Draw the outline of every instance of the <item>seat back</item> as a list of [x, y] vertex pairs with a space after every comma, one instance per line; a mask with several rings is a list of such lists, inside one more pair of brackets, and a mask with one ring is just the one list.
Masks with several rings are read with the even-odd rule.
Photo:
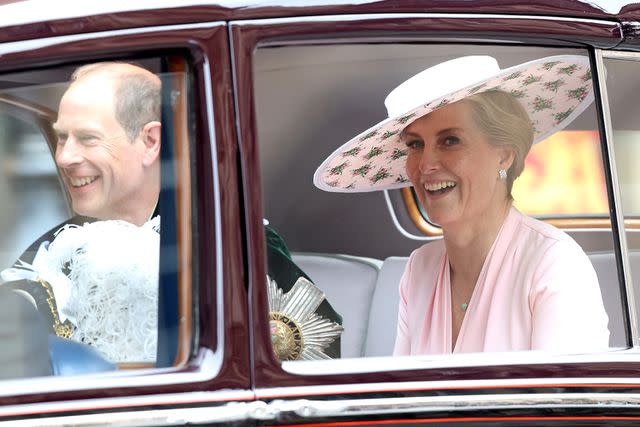
[[364, 357], [392, 356], [396, 335], [398, 306], [399, 302], [399, 283], [407, 262], [408, 257], [389, 257], [384, 261], [379, 273], [370, 309]]
[[[387, 356], [392, 355], [397, 325], [397, 310], [399, 299], [398, 286], [408, 258], [404, 257], [391, 257], [385, 260], [379, 274], [372, 302], [367, 338], [365, 348], [365, 356]], [[620, 289], [614, 253], [596, 253], [588, 255], [598, 276], [604, 305], [609, 318], [610, 339], [608, 344], [612, 347], [622, 347], [626, 345]], [[640, 253], [631, 253], [630, 258], [632, 273], [638, 273], [633, 277], [640, 277]]]
[[611, 347], [621, 347], [625, 346], [625, 337], [620, 288], [617, 273], [615, 257], [613, 253], [594, 253], [589, 255], [590, 260], [596, 271], [600, 285], [604, 305], [609, 318], [609, 324], [610, 338], [609, 343]]
[[[398, 288], [408, 257], [389, 257], [384, 262], [374, 259], [341, 255], [300, 253], [293, 253], [293, 259], [325, 293], [329, 301], [337, 312], [343, 316], [342, 357], [379, 357], [392, 355], [396, 335], [399, 294]], [[605, 308], [609, 317], [610, 347], [624, 347], [626, 343], [620, 290], [614, 253], [594, 253], [588, 255], [598, 276]], [[630, 256], [631, 269], [634, 277], [640, 278], [640, 253], [632, 252]], [[638, 288], [635, 294], [640, 295]]]
[[337, 313], [342, 316], [344, 329], [341, 339], [341, 357], [362, 357], [369, 318], [369, 312], [379, 269], [382, 263], [381, 261], [369, 258], [330, 254], [300, 253], [292, 253], [292, 259], [312, 280], [325, 294], [327, 299]]

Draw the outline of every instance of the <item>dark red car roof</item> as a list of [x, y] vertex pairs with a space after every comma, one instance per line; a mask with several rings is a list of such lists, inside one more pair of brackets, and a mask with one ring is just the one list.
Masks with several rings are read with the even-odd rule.
[[555, 0], [383, 0], [379, 1], [359, 0], [346, 1], [336, 0], [290, 0], [286, 1], [270, 0], [257, 1], [239, 0], [221, 0], [209, 3], [189, 1], [156, 1], [152, 3], [144, 3], [120, 1], [112, 2], [84, 2], [81, 9], [76, 2], [72, 5], [57, 3], [55, 8], [43, 7], [44, 2], [21, 0], [0, 0], [0, 42], [5, 42], [63, 35], [150, 26], [218, 21], [346, 14], [437, 13], [458, 13], [547, 16], [589, 19], [599, 19], [623, 22], [640, 20], [640, 4], [619, 2], [617, 6], [605, 1]]

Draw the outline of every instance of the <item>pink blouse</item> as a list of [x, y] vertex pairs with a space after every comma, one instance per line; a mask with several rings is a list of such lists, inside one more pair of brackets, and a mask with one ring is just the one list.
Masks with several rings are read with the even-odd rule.
[[429, 243], [415, 250], [411, 255], [400, 283], [400, 299], [397, 332], [394, 355], [408, 355], [474, 352], [495, 352], [525, 350], [540, 350], [569, 353], [605, 350], [608, 346], [608, 317], [605, 311], [596, 273], [587, 256], [572, 238], [554, 227], [523, 215], [512, 207], [486, 258], [471, 298], [456, 342], [452, 344], [452, 323], [449, 261], [442, 240]]

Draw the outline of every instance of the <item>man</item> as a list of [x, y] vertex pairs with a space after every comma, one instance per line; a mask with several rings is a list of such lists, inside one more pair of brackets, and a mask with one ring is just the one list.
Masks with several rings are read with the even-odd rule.
[[160, 79], [151, 72], [130, 64], [112, 63], [103, 63], [81, 67], [72, 75], [72, 83], [62, 98], [54, 129], [58, 137], [55, 159], [72, 201], [73, 210], [78, 214], [103, 220], [120, 219], [139, 226], [148, 221], [156, 207], [160, 190]]
[[[105, 334], [95, 332], [82, 334], [83, 322], [79, 320], [76, 305], [101, 306], [100, 301], [91, 305], [84, 299], [96, 297], [95, 289], [111, 289], [115, 285], [101, 286], [94, 283], [81, 299], [72, 296], [85, 282], [71, 284], [68, 279], [78, 280], [78, 269], [74, 270], [72, 266], [82, 264], [77, 259], [87, 255], [87, 249], [62, 252], [73, 254], [74, 260], [64, 259], [63, 277], [57, 272], [49, 272], [50, 280], [42, 280], [44, 273], [36, 270], [42, 265], [61, 264], [50, 260], [54, 248], [60, 247], [59, 240], [81, 242], [76, 245], [87, 245], [86, 238], [103, 224], [113, 224], [112, 220], [121, 220], [143, 229], [150, 224], [157, 231], [159, 224], [157, 205], [160, 191], [161, 101], [161, 81], [155, 74], [132, 64], [110, 62], [87, 65], [76, 70], [71, 79], [71, 83], [60, 102], [57, 120], [53, 126], [57, 136], [55, 159], [72, 202], [72, 208], [78, 215], [55, 227], [39, 239], [21, 256], [12, 269], [2, 271], [2, 280], [10, 282], [14, 288], [23, 290], [32, 296], [39, 310], [44, 313], [51, 328], [57, 335], [89, 342], [90, 337]], [[278, 266], [269, 270], [271, 275], [278, 278], [278, 286], [285, 292], [289, 291], [298, 277], [304, 276], [287, 255], [283, 257], [273, 255], [274, 251], [282, 252], [270, 243], [268, 247], [269, 261], [278, 259]], [[160, 253], [151, 249], [147, 251], [134, 251], [132, 257], [139, 253], [146, 259], [130, 260], [129, 264], [143, 263], [149, 267], [148, 259]], [[331, 320], [341, 324], [341, 320], [325, 300], [318, 313], [331, 316]], [[330, 345], [329, 355], [339, 357], [339, 332], [338, 339]], [[122, 354], [122, 350], [116, 347], [102, 351], [115, 355]], [[148, 233], [129, 230], [133, 234], [149, 241]], [[102, 240], [109, 237], [101, 235], [94, 238], [104, 247]], [[121, 280], [125, 291], [127, 275], [123, 274]], [[147, 331], [138, 335], [144, 336], [155, 335], [155, 329], [152, 334]], [[83, 226], [81, 234], [74, 226]], [[135, 322], [135, 328], [142, 327], [141, 322]], [[157, 296], [157, 274], [154, 287]], [[148, 350], [150, 345], [142, 345]]]
[[[160, 190], [161, 84], [159, 77], [140, 67], [126, 63], [104, 62], [80, 67], [73, 73], [70, 84], [60, 101], [57, 120], [53, 125], [57, 138], [55, 159], [76, 215], [43, 235], [26, 250], [12, 268], [2, 272], [1, 277], [12, 288], [31, 298], [54, 334], [95, 345], [93, 336], [100, 335], [99, 341], [105, 342], [102, 324], [116, 325], [113, 320], [124, 321], [138, 336], [156, 334], [156, 325], [130, 320], [132, 310], [122, 310], [128, 317], [114, 315], [118, 308], [106, 309], [97, 322], [82, 322], [83, 315], [96, 316], [96, 307], [105, 308], [105, 301], [114, 300], [108, 291], [121, 287], [133, 297], [138, 287], [128, 287], [127, 271], [121, 266], [147, 264], [152, 257], [157, 264], [159, 238], [137, 230], [156, 216], [158, 225], [157, 207]], [[69, 266], [80, 265], [80, 259], [92, 254], [85, 250], [89, 235], [93, 236], [93, 247], [109, 245], [109, 237], [120, 236], [120, 243], [111, 239], [113, 249], [104, 262], [84, 262], [86, 272]], [[152, 267], [154, 274], [144, 281], [147, 288], [153, 287], [144, 314], [157, 320], [157, 268]], [[132, 357], [138, 362], [141, 352], [129, 348], [123, 353], [117, 344], [122, 337], [115, 336], [110, 340], [116, 344], [98, 349], [118, 357]], [[111, 266], [120, 273], [119, 281], [111, 274], [109, 286], [99, 286], [100, 282], [91, 281], [91, 277], [98, 277], [96, 269]], [[123, 253], [142, 241], [150, 251], [123, 260]], [[76, 246], [65, 252], [66, 258], [54, 259], [53, 246], [60, 247], [61, 239]], [[143, 360], [155, 358], [155, 341], [152, 349], [148, 344]], [[71, 283], [81, 273], [87, 273], [81, 283], [85, 289]], [[114, 222], [109, 220], [122, 220], [131, 226], [127, 230], [121, 222], [116, 228]], [[51, 271], [54, 264], [64, 265], [63, 271]], [[86, 291], [81, 300], [77, 296], [79, 291]], [[83, 226], [83, 233], [73, 226]], [[104, 224], [113, 228], [97, 228]], [[92, 325], [93, 329], [83, 330]]]

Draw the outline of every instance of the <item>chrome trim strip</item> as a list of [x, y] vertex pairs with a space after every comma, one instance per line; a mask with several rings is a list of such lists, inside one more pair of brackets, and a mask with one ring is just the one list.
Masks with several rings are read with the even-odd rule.
[[367, 14], [347, 14], [273, 18], [259, 19], [251, 19], [228, 21], [234, 25], [241, 25], [245, 26], [254, 25], [275, 25], [282, 24], [318, 22], [345, 22], [359, 20], [405, 19], [444, 19], [458, 18], [461, 19], [479, 19], [484, 20], [495, 19], [528, 20], [561, 21], [570, 24], [580, 23], [593, 24], [597, 24], [621, 27], [619, 23], [610, 21], [585, 18], [578, 18], [555, 16], [521, 15], [488, 14], [452, 13], [383, 13], [377, 14], [369, 13]]
[[303, 399], [293, 400], [275, 400], [269, 403], [258, 401], [243, 403], [229, 403], [219, 407], [202, 407], [102, 413], [16, 420], [0, 421], [0, 427], [38, 427], [44, 425], [58, 427], [73, 425], [78, 427], [85, 426], [108, 425], [121, 427], [195, 425], [251, 420], [265, 421], [283, 419], [294, 421], [298, 419], [308, 420], [338, 417], [361, 417], [375, 415], [401, 416], [408, 414], [428, 414], [441, 412], [445, 413], [467, 411], [507, 410], [574, 409], [617, 409], [636, 410], [640, 409], [640, 394], [612, 393], [558, 393], [526, 394], [496, 394], [449, 396], [429, 396], [365, 399], [335, 400], [328, 401]]
[[417, 392], [439, 391], [455, 389], [464, 392], [465, 390], [488, 391], [499, 389], [509, 389], [514, 390], [536, 388], [543, 388], [547, 389], [572, 387], [589, 388], [638, 388], [640, 384], [640, 378], [605, 378], [601, 377], [587, 378], [582, 377], [578, 378], [562, 378], [504, 379], [476, 380], [456, 380], [426, 381], [371, 383], [345, 384], [287, 387], [262, 388], [255, 391], [257, 399], [264, 400], [284, 399], [299, 396], [330, 396], [369, 393], [393, 393], [404, 392], [408, 393]]
[[391, 372], [411, 370], [464, 368], [469, 367], [502, 366], [506, 368], [516, 365], [527, 366], [538, 366], [580, 363], [635, 363], [640, 362], [640, 354], [637, 349], [615, 348], [598, 353], [582, 354], [562, 354], [540, 351], [505, 352], [483, 353], [468, 353], [390, 357], [368, 357], [327, 360], [303, 361], [288, 361], [282, 362], [282, 368], [287, 372], [298, 375], [322, 375], [353, 374], [369, 372]]
[[68, 426], [83, 427], [94, 427], [100, 425], [105, 425], [121, 427], [154, 426], [177, 426], [228, 423], [256, 419], [261, 416], [267, 405], [263, 402], [250, 402], [248, 403], [230, 403], [220, 407], [206, 407], [134, 411], [124, 412], [113, 412], [66, 416], [42, 417], [31, 419], [0, 421], [0, 427], [40, 427], [44, 425], [54, 427], [64, 427]]
[[439, 412], [467, 411], [472, 410], [479, 411], [494, 410], [575, 408], [576, 409], [594, 409], [613, 408], [640, 409], [640, 394], [608, 393], [569, 393], [563, 394], [545, 393], [537, 394], [475, 395], [459, 396], [431, 396], [323, 401], [305, 399], [290, 401], [277, 400], [270, 403], [261, 420], [269, 420], [277, 417], [293, 420], [295, 416], [305, 419], [315, 418], [352, 417], [375, 415], [425, 414]]
[[613, 191], [612, 196], [615, 204], [616, 220], [618, 231], [618, 237], [622, 254], [621, 260], [628, 306], [627, 313], [629, 317], [632, 345], [638, 346], [638, 321], [635, 308], [636, 306], [636, 301], [629, 263], [628, 254], [628, 247], [626, 237], [626, 232], [624, 222], [624, 214], [621, 200], [613, 139], [613, 128], [611, 120], [610, 106], [608, 100], [608, 96], [603, 53], [601, 49], [595, 49], [596, 72], [598, 84], [600, 89], [599, 95], [602, 102], [602, 108], [604, 128], [602, 129], [609, 155], [608, 160], [611, 176]]
[[139, 396], [130, 396], [107, 398], [97, 398], [82, 400], [68, 400], [40, 403], [31, 403], [0, 406], [0, 418], [38, 416], [44, 414], [62, 414], [66, 412], [101, 411], [108, 410], [125, 412], [137, 407], [195, 405], [207, 406], [209, 408], [215, 408], [226, 405], [230, 402], [234, 404], [249, 403], [255, 399], [254, 393], [249, 390], [222, 390], [224, 391], [162, 394]]
[[618, 51], [601, 51], [602, 57], [605, 59], [616, 59], [636, 61], [640, 62], [640, 55], [638, 52]]
[[393, 223], [395, 227], [401, 234], [407, 238], [412, 240], [423, 241], [429, 241], [439, 239], [442, 237], [440, 236], [435, 237], [431, 236], [422, 236], [413, 234], [406, 230], [400, 223], [395, 213], [395, 209], [391, 200], [388, 190], [385, 189], [383, 192], [387, 208], [391, 217]]

